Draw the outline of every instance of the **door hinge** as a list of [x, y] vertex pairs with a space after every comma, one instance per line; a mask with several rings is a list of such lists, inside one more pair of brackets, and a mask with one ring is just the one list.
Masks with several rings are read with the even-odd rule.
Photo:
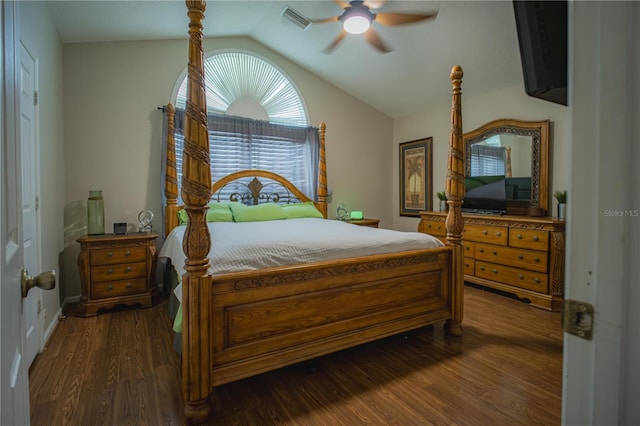
[[37, 106], [38, 104], [38, 92], [36, 91], [34, 91], [33, 99], [34, 103], [34, 106]]
[[563, 330], [567, 333], [572, 334], [587, 340], [591, 340], [593, 335], [594, 313], [594, 306], [588, 303], [568, 299], [563, 301], [562, 318]]

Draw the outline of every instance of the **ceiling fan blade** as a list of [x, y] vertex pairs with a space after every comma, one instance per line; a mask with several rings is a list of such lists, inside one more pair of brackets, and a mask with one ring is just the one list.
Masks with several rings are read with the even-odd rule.
[[372, 26], [364, 34], [366, 40], [374, 47], [383, 53], [388, 53], [393, 49], [388, 48], [381, 39]]
[[338, 6], [344, 9], [348, 7], [349, 7], [349, 2], [347, 2], [340, 0], [333, 0]]
[[385, 4], [385, 0], [365, 0], [363, 4], [369, 8], [370, 9], [379, 9]]
[[412, 14], [389, 12], [383, 12], [375, 14], [375, 21], [380, 23], [386, 26], [391, 26], [407, 24], [413, 23], [425, 20], [435, 18], [439, 12], [435, 11], [435, 12], [423, 14]]
[[326, 48], [322, 51], [323, 53], [327, 54], [331, 53], [336, 46], [342, 41], [347, 34], [348, 33], [344, 30], [343, 29], [340, 33], [332, 43]]
[[331, 22], [337, 22], [339, 19], [338, 15], [333, 17], [321, 19], [313, 20], [310, 21], [314, 24], [317, 24]]

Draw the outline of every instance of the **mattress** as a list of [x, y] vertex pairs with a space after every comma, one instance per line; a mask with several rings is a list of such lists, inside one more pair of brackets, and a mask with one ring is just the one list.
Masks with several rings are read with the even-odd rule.
[[[208, 223], [212, 243], [209, 255], [210, 265], [209, 271], [212, 275], [280, 266], [309, 263], [313, 262], [396, 252], [408, 250], [443, 247], [443, 243], [432, 235], [416, 232], [406, 232], [355, 225], [335, 220], [315, 218], [293, 219], [255, 222], [212, 222]], [[186, 229], [184, 225], [175, 228], [167, 237], [158, 256], [170, 258], [179, 278], [184, 274], [184, 265], [186, 257], [183, 251], [182, 242]], [[177, 286], [175, 293], [177, 298], [181, 301], [181, 287]]]

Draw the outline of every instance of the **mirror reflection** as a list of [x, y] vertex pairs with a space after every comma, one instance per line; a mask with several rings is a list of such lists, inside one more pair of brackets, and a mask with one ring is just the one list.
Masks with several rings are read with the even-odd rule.
[[503, 119], [490, 122], [473, 131], [466, 133], [463, 137], [465, 145], [465, 175], [470, 178], [481, 177], [502, 177], [505, 181], [506, 213], [515, 214], [526, 214], [529, 207], [539, 207], [546, 210], [548, 205], [548, 167], [548, 141], [549, 121], [526, 121], [507, 119]]

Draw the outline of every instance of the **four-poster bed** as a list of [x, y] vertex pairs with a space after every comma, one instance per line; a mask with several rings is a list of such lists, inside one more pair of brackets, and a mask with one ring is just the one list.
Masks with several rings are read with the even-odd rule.
[[[391, 335], [443, 321], [448, 334], [460, 337], [463, 305], [462, 226], [461, 204], [464, 193], [464, 178], [460, 91], [462, 71], [458, 65], [452, 69], [453, 104], [446, 190], [450, 208], [446, 223], [448, 243], [445, 247], [416, 249], [231, 273], [211, 274], [208, 254], [217, 241], [210, 234], [206, 217], [212, 193], [229, 181], [256, 175], [279, 181], [302, 202], [312, 201], [326, 219], [327, 213], [327, 182], [324, 150], [325, 126], [320, 125], [320, 171], [317, 200], [310, 200], [284, 179], [272, 173], [259, 171], [243, 171], [211, 185], [203, 69], [202, 26], [205, 1], [188, 0], [189, 33], [188, 95], [184, 139], [183, 168], [181, 193], [187, 217], [182, 245], [185, 258], [182, 280], [182, 373], [185, 413], [190, 423], [204, 423], [211, 413], [210, 398], [213, 387]], [[178, 193], [174, 146], [170, 129], [167, 146], [166, 199], [166, 233], [177, 226]]]

